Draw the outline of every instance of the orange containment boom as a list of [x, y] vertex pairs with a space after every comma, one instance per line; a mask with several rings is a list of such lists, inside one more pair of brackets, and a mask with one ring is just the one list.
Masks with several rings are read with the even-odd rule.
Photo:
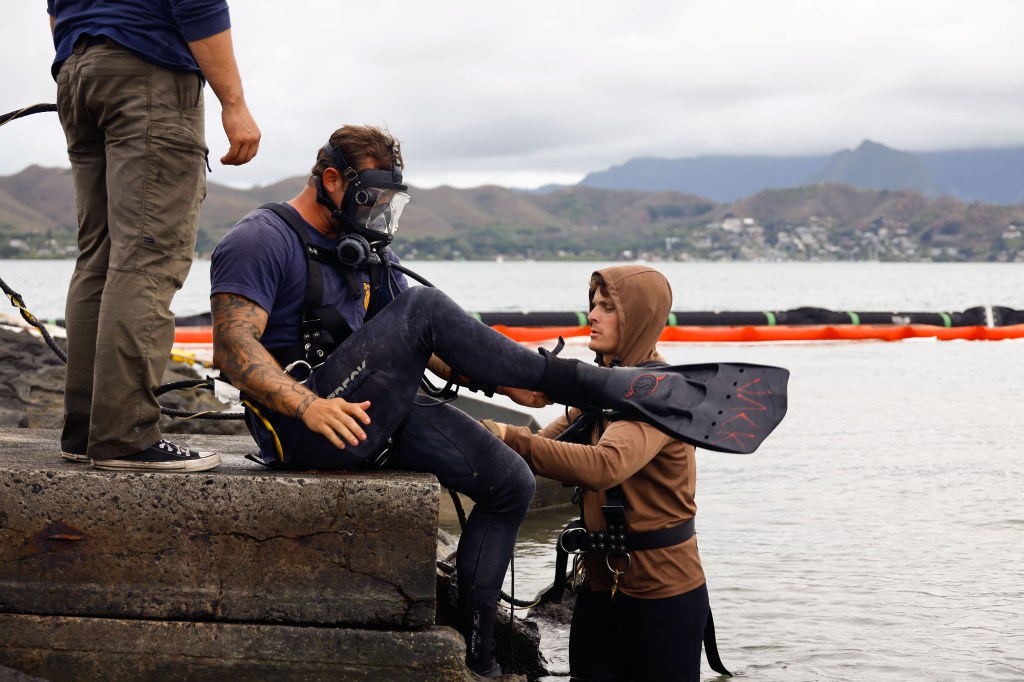
[[661, 341], [706, 343], [723, 342], [741, 342], [871, 340], [898, 341], [913, 338], [934, 338], [938, 340], [997, 340], [1024, 338], [1024, 324], [992, 328], [981, 326], [959, 327], [941, 327], [930, 325], [862, 325], [838, 326], [834, 325], [786, 326], [700, 327], [667, 327], [661, 336]]
[[[866, 340], [898, 341], [913, 338], [934, 338], [938, 340], [998, 340], [1024, 338], [1024, 324], [992, 328], [983, 326], [955, 327], [940, 327], [932, 325], [824, 325], [728, 326], [722, 327], [676, 326], [666, 327], [659, 339], [665, 342], [713, 343], [728, 342], [748, 343], [752, 342]], [[566, 327], [512, 327], [495, 324], [494, 329], [519, 342], [539, 342], [561, 337], [589, 336], [590, 330], [588, 326]]]
[[[896, 341], [913, 338], [932, 338], [940, 340], [998, 340], [1024, 338], [1024, 312], [1005, 307], [983, 306], [959, 312], [867, 312], [837, 311], [807, 307], [784, 311], [732, 312], [671, 312], [661, 341], [691, 343], [865, 340]], [[519, 342], [543, 342], [559, 337], [589, 336], [590, 330], [585, 312], [495, 312], [491, 313], [472, 313], [476, 319]], [[178, 319], [175, 340], [179, 344], [208, 344], [213, 341], [209, 314]]]

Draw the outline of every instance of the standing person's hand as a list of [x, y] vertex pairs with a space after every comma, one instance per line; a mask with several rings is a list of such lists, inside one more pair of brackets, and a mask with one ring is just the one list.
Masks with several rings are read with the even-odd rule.
[[241, 165], [247, 163], [257, 154], [261, 137], [261, 132], [247, 106], [243, 103], [239, 105], [224, 106], [222, 110], [222, 124], [230, 144], [229, 150], [220, 160], [223, 165]]
[[245, 101], [241, 80], [234, 54], [231, 28], [214, 35], [189, 43], [189, 47], [204, 76], [220, 102], [222, 109], [222, 124], [230, 145], [229, 151], [219, 160], [226, 165], [242, 165], [254, 158], [259, 148], [261, 133]]

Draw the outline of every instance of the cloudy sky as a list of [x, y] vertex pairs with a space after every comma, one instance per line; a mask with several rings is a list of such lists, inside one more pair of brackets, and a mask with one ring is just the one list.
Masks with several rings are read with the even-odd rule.
[[[387, 126], [403, 143], [409, 181], [418, 187], [500, 185], [525, 188], [550, 183], [576, 183], [586, 174], [641, 156], [677, 158], [708, 154], [822, 154], [854, 147], [866, 138], [909, 151], [1024, 145], [1024, 0], [1006, 0], [464, 0], [352, 2], [348, 0], [238, 0], [232, 4], [234, 41], [249, 103], [264, 133], [258, 158], [243, 168], [215, 166], [210, 180], [244, 188], [307, 172], [314, 154], [332, 130], [346, 122]], [[43, 0], [5, 0], [0, 45], [0, 114], [31, 103], [55, 101], [55, 86], [48, 72], [53, 52]], [[29, 164], [68, 166], [56, 114], [40, 114], [0, 127], [0, 175], [14, 174]], [[208, 140], [214, 160], [227, 149], [215, 96], [207, 89]]]

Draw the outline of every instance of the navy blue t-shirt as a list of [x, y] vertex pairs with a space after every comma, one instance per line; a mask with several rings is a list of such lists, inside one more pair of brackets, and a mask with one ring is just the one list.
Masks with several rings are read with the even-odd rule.
[[55, 80], [63, 62], [70, 56], [73, 46], [81, 35], [107, 36], [144, 60], [168, 69], [202, 73], [187, 44], [221, 33], [231, 27], [227, 0], [108, 0], [100, 2], [95, 0], [47, 0], [48, 13], [56, 18], [53, 35], [56, 52], [52, 73]]
[[[284, 221], [271, 210], [260, 208], [248, 214], [222, 238], [213, 253], [211, 267], [211, 294], [230, 293], [242, 296], [252, 301], [270, 315], [261, 342], [267, 349], [274, 349], [300, 343], [303, 311], [307, 288], [306, 276], [307, 270], [306, 258], [298, 237]], [[363, 291], [356, 293], [342, 272], [330, 265], [320, 264], [323, 275], [323, 304], [334, 304], [353, 331], [362, 326], [369, 303], [370, 276], [367, 270], [357, 270], [355, 274]], [[390, 269], [377, 292], [374, 304], [377, 310], [409, 286], [404, 275]], [[306, 226], [311, 242], [332, 251], [338, 241], [327, 237], [305, 222], [290, 205], [284, 204]], [[396, 263], [398, 259], [389, 248], [387, 252], [389, 259]]]

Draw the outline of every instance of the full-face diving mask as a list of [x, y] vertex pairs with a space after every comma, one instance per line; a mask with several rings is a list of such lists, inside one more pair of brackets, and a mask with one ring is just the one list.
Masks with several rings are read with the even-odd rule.
[[337, 169], [348, 183], [340, 208], [327, 195], [323, 189], [320, 177], [316, 179], [317, 201], [330, 209], [340, 228], [363, 237], [371, 244], [389, 244], [395, 236], [399, 219], [405, 206], [409, 201], [408, 187], [402, 183], [402, 167], [397, 163], [396, 154], [392, 151], [392, 170], [368, 170], [357, 173], [346, 161], [340, 149], [329, 142], [323, 148]]
[[405, 206], [411, 198], [402, 185], [384, 187], [395, 183], [375, 181], [364, 176], [375, 174], [392, 174], [382, 171], [366, 171], [360, 175], [361, 187], [351, 183], [343, 199], [341, 210], [346, 219], [345, 226], [367, 238], [370, 242], [381, 241], [389, 244], [395, 236], [399, 219]]

